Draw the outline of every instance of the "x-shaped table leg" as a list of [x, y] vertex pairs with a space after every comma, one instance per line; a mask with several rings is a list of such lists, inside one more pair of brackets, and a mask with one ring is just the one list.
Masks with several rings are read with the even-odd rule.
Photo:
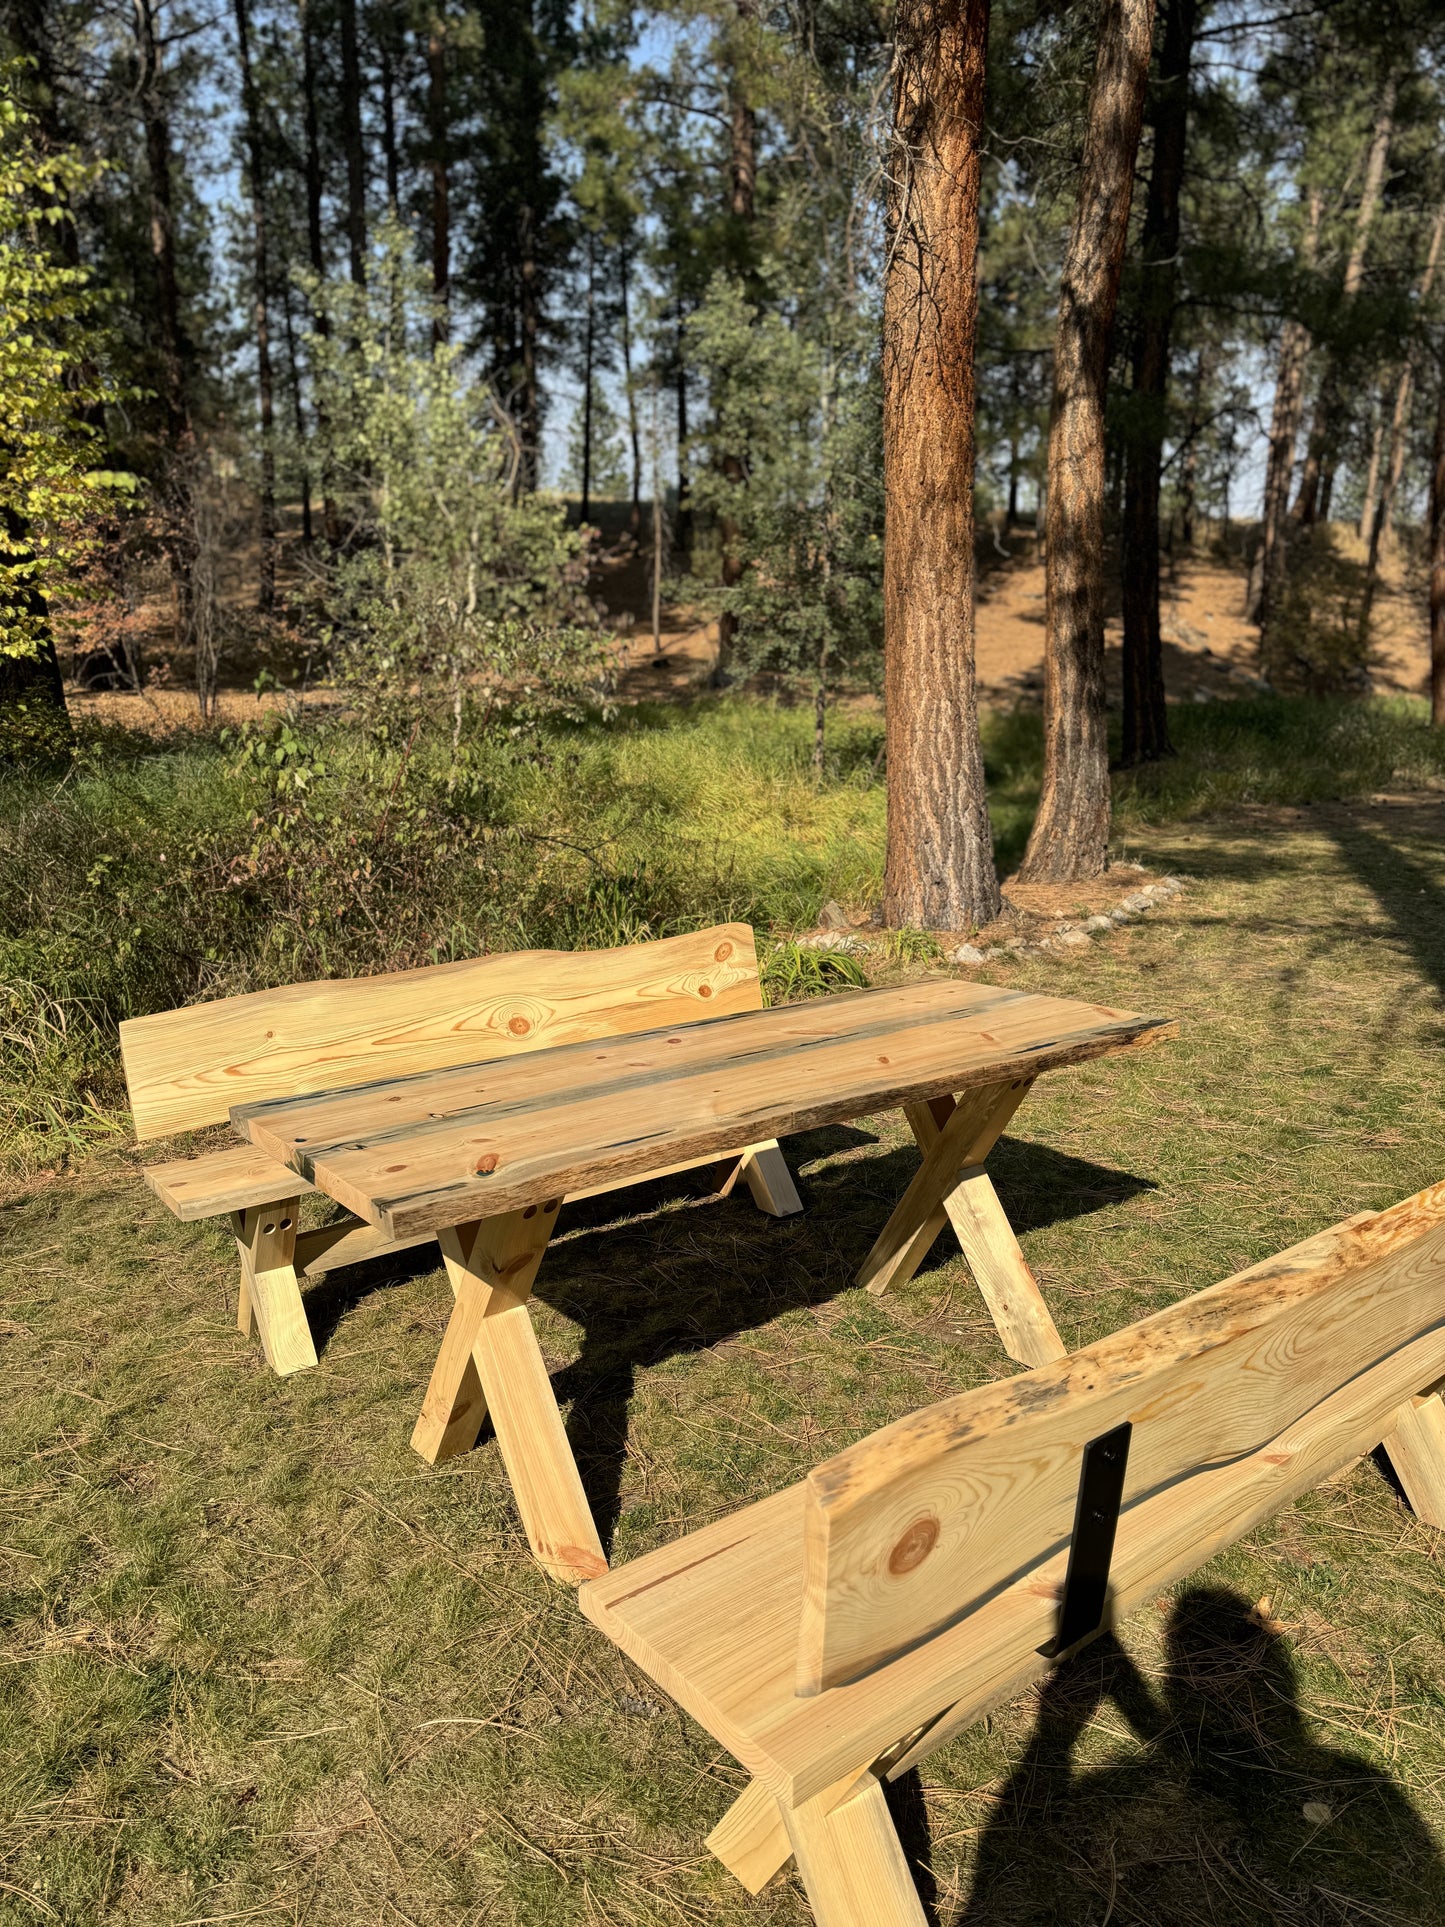
[[947, 1097], [904, 1107], [923, 1156], [922, 1165], [866, 1258], [858, 1280], [877, 1295], [911, 1278], [946, 1222], [952, 1224], [1008, 1356], [1033, 1367], [1066, 1356], [1066, 1350], [982, 1163], [1032, 1085], [1029, 1078], [968, 1091], [957, 1101]]
[[443, 1231], [439, 1240], [456, 1301], [411, 1442], [429, 1463], [470, 1450], [490, 1409], [503, 1460], [534, 1557], [553, 1577], [573, 1583], [605, 1573], [606, 1561], [531, 1322], [529, 1302], [540, 1261], [557, 1218], [557, 1201]]

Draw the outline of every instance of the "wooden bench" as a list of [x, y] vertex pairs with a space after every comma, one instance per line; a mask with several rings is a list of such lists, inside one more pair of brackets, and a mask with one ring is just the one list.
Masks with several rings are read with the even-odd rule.
[[[732, 923], [678, 937], [599, 952], [518, 952], [385, 975], [289, 986], [133, 1019], [120, 1025], [121, 1048], [137, 1137], [142, 1142], [225, 1122], [237, 1104], [351, 1088], [382, 1078], [437, 1071], [763, 1008], [754, 932]], [[298, 1229], [300, 1198], [315, 1187], [274, 1157], [246, 1144], [152, 1166], [143, 1173], [155, 1193], [184, 1221], [229, 1216], [242, 1266], [237, 1324], [248, 1335], [254, 1320], [268, 1362], [282, 1375], [315, 1365], [316, 1355], [300, 1292], [300, 1279], [429, 1241], [431, 1230], [398, 1237], [353, 1215], [306, 1232]], [[718, 1173], [721, 1192], [743, 1178], [760, 1208], [779, 1217], [803, 1208], [776, 1140], [741, 1146]], [[636, 1175], [633, 1183], [720, 1161], [712, 1154]]]
[[1445, 1406], [1435, 1388], [1445, 1377], [1445, 1184], [1378, 1214], [1363, 1214], [1062, 1360], [928, 1407], [870, 1436], [817, 1467], [806, 1481], [587, 1583], [579, 1595], [585, 1615], [742, 1762], [754, 1779], [707, 1843], [753, 1893], [795, 1855], [819, 1927], [922, 1927], [925, 1919], [883, 1796], [882, 1780], [906, 1769], [1102, 1629], [1382, 1441], [1417, 1515], [1445, 1527]]

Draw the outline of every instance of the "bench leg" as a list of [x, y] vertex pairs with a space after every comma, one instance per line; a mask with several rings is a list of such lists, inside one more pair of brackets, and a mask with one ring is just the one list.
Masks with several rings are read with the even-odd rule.
[[829, 1809], [830, 1792], [782, 1815], [818, 1927], [926, 1927], [926, 1918], [886, 1803], [882, 1784], [867, 1772], [848, 1796]]
[[1382, 1443], [1416, 1516], [1424, 1523], [1438, 1528], [1445, 1527], [1445, 1402], [1437, 1391], [1413, 1398], [1395, 1414], [1392, 1429]]
[[[1031, 1079], [968, 1094], [958, 1103], [945, 1097], [928, 1104], [911, 1104], [904, 1108], [925, 1163], [899, 1204], [865, 1263], [860, 1279], [875, 1295], [912, 1276], [946, 1222], [952, 1225], [1008, 1355], [1026, 1366], [1037, 1366], [1065, 1356], [1066, 1350], [982, 1163], [1026, 1095]], [[937, 1165], [944, 1137], [963, 1149], [958, 1166]]]
[[528, 1300], [558, 1209], [556, 1201], [443, 1232], [439, 1239], [456, 1301], [411, 1443], [429, 1463], [470, 1449], [489, 1409], [506, 1469], [534, 1557], [552, 1576], [574, 1584], [608, 1570], [531, 1321]]
[[785, 1159], [776, 1139], [751, 1147], [743, 1154], [739, 1174], [747, 1185], [757, 1206], [766, 1213], [778, 1217], [801, 1213], [803, 1206]]
[[241, 1283], [238, 1301], [238, 1329], [248, 1336], [254, 1321], [267, 1362], [282, 1376], [317, 1365], [317, 1357], [303, 1303], [294, 1262], [300, 1198], [292, 1198], [230, 1214], [241, 1266]]

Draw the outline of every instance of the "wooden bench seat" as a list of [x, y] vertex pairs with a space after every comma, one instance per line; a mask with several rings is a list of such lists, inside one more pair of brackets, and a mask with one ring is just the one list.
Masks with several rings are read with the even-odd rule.
[[[794, 1853], [821, 1927], [922, 1927], [924, 1918], [879, 1785], [1055, 1664], [1060, 1637], [1072, 1649], [1382, 1441], [1416, 1513], [1433, 1526], [1445, 1520], [1445, 1283], [1445, 1184], [1379, 1214], [1360, 1216], [1062, 1360], [916, 1412], [824, 1462], [805, 1481], [587, 1583], [579, 1595], [584, 1614], [742, 1762], [754, 1781], [708, 1843], [754, 1893]], [[1101, 1451], [1119, 1477], [1095, 1605], [1078, 1522], [1109, 1510], [1097, 1497]]]
[[[435, 1072], [762, 1008], [754, 933], [733, 923], [664, 940], [597, 952], [519, 952], [365, 978], [289, 986], [128, 1020], [119, 1031], [137, 1138], [142, 1142], [227, 1121], [236, 1105], [354, 1088], [383, 1078]], [[314, 1365], [317, 1360], [298, 1286], [301, 1278], [431, 1241], [431, 1229], [396, 1235], [352, 1215], [307, 1232], [299, 1230], [299, 1199], [316, 1187], [266, 1151], [245, 1144], [149, 1166], [143, 1176], [157, 1195], [182, 1221], [229, 1217], [242, 1263], [237, 1322], [245, 1333], [255, 1324], [268, 1360], [281, 1374]], [[741, 1176], [761, 1210], [782, 1217], [802, 1208], [777, 1142], [770, 1140], [699, 1158], [634, 1175], [632, 1183], [722, 1161], [717, 1186], [727, 1192]], [[609, 1183], [572, 1193], [576, 1199], [620, 1188]]]

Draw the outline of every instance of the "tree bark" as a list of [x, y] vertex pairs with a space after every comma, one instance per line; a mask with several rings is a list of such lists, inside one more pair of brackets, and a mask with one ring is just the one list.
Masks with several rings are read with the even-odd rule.
[[440, 16], [433, 16], [427, 47], [430, 162], [432, 197], [432, 257], [433, 299], [440, 305], [434, 324], [434, 341], [440, 345], [449, 335], [450, 269], [449, 164], [447, 137], [446, 49]]
[[[1331, 355], [1322, 375], [1309, 444], [1291, 519], [1306, 527], [1327, 516], [1334, 466], [1333, 444], [1340, 402], [1338, 365]], [[1342, 286], [1342, 306], [1352, 305], [1361, 285], [1369, 237], [1381, 199], [1393, 128], [1397, 83], [1392, 75], [1384, 85], [1368, 150], [1362, 191]]]
[[883, 915], [888, 926], [964, 932], [994, 919], [1001, 910], [978, 729], [974, 647], [974, 440], [979, 198], [989, 0], [906, 0], [897, 13], [883, 348], [885, 714], [887, 758], [887, 835]]
[[[298, 0], [302, 42], [303, 120], [308, 258], [312, 273], [318, 280], [326, 277], [326, 262], [322, 227], [323, 175], [319, 142], [315, 42], [308, 0]], [[328, 545], [335, 551], [342, 541], [339, 517], [323, 464], [322, 482], [323, 496], [323, 527]], [[313, 329], [321, 339], [330, 338], [330, 318], [323, 307], [312, 306]], [[325, 440], [326, 412], [318, 400], [315, 412], [316, 425]]]
[[1173, 317], [1176, 304], [1181, 192], [1187, 141], [1190, 71], [1198, 0], [1168, 0], [1159, 67], [1152, 166], [1143, 227], [1141, 311], [1133, 374], [1134, 416], [1127, 444], [1123, 530], [1123, 763], [1132, 765], [1170, 755], [1161, 637], [1159, 508]]
[[1431, 718], [1433, 727], [1445, 729], [1445, 365], [1442, 364], [1434, 435], [1427, 521], [1430, 565], [1429, 598], [1431, 653]]
[[[757, 162], [756, 114], [747, 95], [745, 82], [734, 61], [728, 80], [729, 141], [728, 210], [731, 220], [730, 253], [733, 272], [745, 276], [752, 267], [752, 229], [755, 217]], [[719, 524], [722, 587], [734, 588], [741, 580], [745, 569], [739, 550], [740, 531], [734, 518], [722, 515]], [[735, 647], [737, 620], [735, 613], [725, 609], [718, 618], [719, 648], [712, 680], [717, 684], [724, 682]], [[723, 453], [721, 467], [725, 479], [735, 485], [744, 481], [743, 458], [731, 451]], [[737, 0], [736, 13], [740, 28], [747, 30], [757, 21], [757, 0]]]
[[619, 270], [621, 305], [620, 322], [631, 459], [631, 502], [630, 529], [635, 536], [641, 527], [641, 495], [642, 463], [638, 414], [633, 371], [630, 304], [630, 265], [628, 248], [624, 245], [619, 252]]
[[694, 522], [687, 465], [687, 446], [689, 426], [685, 320], [680, 297], [677, 308], [676, 340], [675, 413], [677, 448], [677, 506], [674, 530], [674, 546], [677, 552], [690, 562], [693, 546]]
[[1020, 873], [1027, 880], [1071, 880], [1096, 875], [1107, 865], [1110, 801], [1104, 678], [1104, 549], [1105, 419], [1110, 353], [1151, 49], [1154, 0], [1103, 0], [1098, 56], [1090, 98], [1078, 204], [1061, 280], [1050, 428], [1046, 578], [1045, 741], [1042, 795]]
[[[1304, 324], [1292, 317], [1283, 323], [1269, 438], [1263, 499], [1260, 548], [1255, 566], [1247, 618], [1259, 624], [1262, 651], [1272, 615], [1279, 607], [1287, 577], [1286, 531], [1296, 448], [1303, 411], [1304, 375], [1312, 339]], [[1301, 244], [1301, 262], [1312, 272], [1316, 264], [1324, 198], [1318, 189], [1311, 189]]]
[[595, 325], [595, 237], [589, 228], [586, 245], [587, 267], [586, 300], [584, 331], [584, 381], [580, 519], [584, 524], [589, 520], [593, 436]]
[[361, 113], [361, 84], [357, 40], [356, 0], [339, 0], [341, 67], [341, 107], [347, 181], [347, 233], [350, 277], [354, 285], [364, 286], [366, 278], [365, 258], [366, 254], [365, 171]]
[[273, 406], [273, 379], [270, 350], [265, 160], [259, 107], [250, 55], [247, 0], [233, 0], [241, 74], [252, 218], [253, 250], [253, 319], [257, 362], [261, 479], [258, 609], [270, 613], [275, 603], [277, 532]]
[[536, 254], [536, 210], [528, 203], [520, 208], [520, 287], [519, 316], [521, 343], [521, 385], [518, 413], [521, 454], [518, 473], [520, 492], [532, 492], [537, 488], [539, 471], [540, 414], [538, 379], [538, 351], [541, 324], [539, 270]]

